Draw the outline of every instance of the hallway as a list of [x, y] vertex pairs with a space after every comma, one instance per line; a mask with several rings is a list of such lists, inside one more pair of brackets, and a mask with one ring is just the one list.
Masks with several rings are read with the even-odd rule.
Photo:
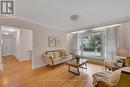
[[19, 61], [14, 57], [16, 56], [10, 55], [6, 56], [4, 56], [3, 55], [2, 60], [4, 64], [11, 63], [17, 63]]

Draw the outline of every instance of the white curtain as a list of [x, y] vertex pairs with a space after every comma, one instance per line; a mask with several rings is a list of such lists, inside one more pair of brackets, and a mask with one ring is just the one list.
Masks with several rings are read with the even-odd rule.
[[78, 54], [78, 45], [77, 47], [78, 43], [78, 34], [76, 33], [72, 33], [70, 43], [70, 51], [76, 55]]
[[105, 60], [112, 60], [116, 54], [117, 44], [117, 29], [118, 31], [117, 27], [113, 27], [113, 28], [106, 29], [105, 32]]

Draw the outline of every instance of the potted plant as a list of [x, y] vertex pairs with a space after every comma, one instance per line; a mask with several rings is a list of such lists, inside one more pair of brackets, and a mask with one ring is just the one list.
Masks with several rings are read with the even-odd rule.
[[80, 56], [76, 55], [75, 60], [76, 58], [76, 62], [79, 62], [80, 58]]

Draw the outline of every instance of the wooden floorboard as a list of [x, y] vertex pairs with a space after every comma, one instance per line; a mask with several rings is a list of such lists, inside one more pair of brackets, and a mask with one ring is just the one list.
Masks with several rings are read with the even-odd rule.
[[64, 64], [58, 65], [53, 71], [51, 67], [42, 67], [38, 69], [32, 69], [32, 63], [31, 61], [17, 62], [19, 61], [12, 63], [5, 63], [5, 68], [3, 73], [0, 73], [0, 87], [93, 87], [92, 84], [92, 74], [99, 72], [104, 70], [103, 66], [98, 65], [90, 63], [87, 64], [88, 69], [80, 69], [80, 76], [73, 74], [68, 72], [68, 66]]
[[16, 56], [10, 55], [6, 55], [8, 56], [3, 56], [2, 59], [3, 63], [15, 63], [19, 61], [14, 57]]

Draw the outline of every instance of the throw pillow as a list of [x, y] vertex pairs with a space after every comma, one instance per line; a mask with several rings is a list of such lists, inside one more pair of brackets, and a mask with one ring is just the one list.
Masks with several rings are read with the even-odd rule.
[[53, 52], [54, 59], [55, 58], [59, 58], [59, 52]]
[[53, 57], [53, 52], [48, 52], [47, 55], [53, 58], [54, 56]]
[[61, 56], [66, 56], [65, 53], [65, 51], [63, 49], [61, 52]]
[[69, 56], [69, 50], [66, 50], [65, 53], [66, 56]]

